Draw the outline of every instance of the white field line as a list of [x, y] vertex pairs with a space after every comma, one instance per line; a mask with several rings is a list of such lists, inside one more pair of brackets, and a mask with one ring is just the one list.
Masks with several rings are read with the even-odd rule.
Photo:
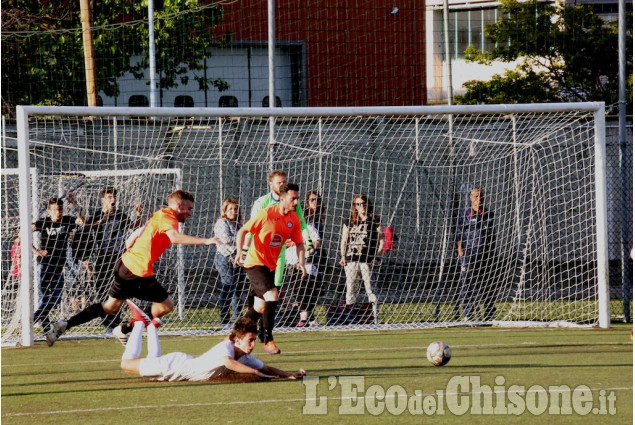
[[[2, 417], [35, 416], [36, 415], [57, 415], [113, 411], [121, 411], [141, 409], [150, 409], [165, 408], [225, 406], [230, 405], [249, 405], [269, 403], [285, 403], [306, 402], [310, 401], [315, 402], [321, 402], [326, 397], [327, 400], [357, 400], [361, 397], [331, 397], [322, 396], [311, 398], [273, 399], [263, 400], [250, 400], [227, 402], [193, 403], [179, 404], [141, 405], [97, 408], [91, 409], [83, 409], [63, 410], [40, 412], [19, 412], [2, 414]], [[593, 388], [590, 390], [596, 392], [601, 390], [610, 391], [632, 391], [633, 387], [616, 387], [612, 388]], [[481, 391], [479, 392], [466, 392], [444, 393], [444, 398], [474, 394], [483, 394], [486, 392]], [[409, 394], [405, 395], [401, 394], [394, 395], [386, 394], [383, 399], [398, 398], [407, 398], [415, 394]], [[421, 394], [422, 397], [431, 396], [437, 396], [436, 392], [435, 393]], [[506, 393], [506, 391], [492, 391], [491, 394]], [[534, 392], [549, 392], [543, 388], [542, 391], [531, 391]], [[554, 392], [561, 392], [557, 388]], [[567, 389], [561, 391], [571, 391]]]

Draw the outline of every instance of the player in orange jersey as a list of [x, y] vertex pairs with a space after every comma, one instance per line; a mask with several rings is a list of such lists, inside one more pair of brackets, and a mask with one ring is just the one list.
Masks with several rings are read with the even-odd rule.
[[[161, 324], [160, 318], [171, 311], [174, 307], [173, 299], [153, 275], [153, 265], [171, 244], [194, 245], [212, 245], [218, 242], [217, 238], [201, 238], [187, 235], [179, 232], [178, 225], [185, 222], [192, 214], [194, 199], [193, 195], [183, 190], [177, 190], [168, 197], [168, 207], [156, 211], [144, 226], [136, 230], [126, 242], [127, 248], [114, 268], [114, 282], [111, 287], [108, 299], [104, 302], [91, 305], [66, 321], [58, 321], [46, 335], [47, 344], [51, 347], [66, 330], [100, 317], [117, 312], [128, 298], [136, 298], [152, 302], [151, 314], [156, 327]], [[119, 327], [112, 332], [125, 344], [127, 338], [126, 333]]]
[[[249, 295], [254, 297], [253, 307], [249, 307], [245, 316], [257, 322], [262, 315], [265, 334], [265, 351], [271, 354], [279, 354], [280, 350], [275, 344], [272, 333], [274, 325], [276, 308], [278, 300], [278, 291], [275, 285], [275, 272], [279, 256], [288, 239], [295, 243], [298, 256], [298, 268], [302, 273], [302, 278], [306, 276], [303, 239], [299, 217], [295, 212], [299, 198], [299, 186], [292, 183], [283, 183], [280, 187], [280, 202], [260, 211], [245, 224], [238, 232], [236, 238], [237, 251], [236, 264], [244, 265], [251, 284]], [[253, 241], [245, 258], [242, 248], [246, 233], [252, 233]]]

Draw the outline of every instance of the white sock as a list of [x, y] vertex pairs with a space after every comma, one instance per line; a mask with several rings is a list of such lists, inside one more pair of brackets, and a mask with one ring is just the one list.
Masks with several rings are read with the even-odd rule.
[[152, 358], [161, 357], [161, 348], [158, 335], [158, 331], [154, 324], [150, 323], [147, 327], [147, 337], [148, 353], [147, 357]]
[[140, 356], [142, 345], [142, 339], [143, 333], [145, 326], [143, 322], [139, 321], [140, 322], [135, 322], [133, 329], [130, 334], [129, 338], [126, 344], [125, 350], [123, 354], [122, 359], [136, 359]]

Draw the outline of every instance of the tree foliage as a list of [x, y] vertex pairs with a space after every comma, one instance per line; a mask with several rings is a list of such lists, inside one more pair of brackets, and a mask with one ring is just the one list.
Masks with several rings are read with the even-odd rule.
[[[14, 113], [16, 104], [68, 105], [86, 105], [86, 85], [79, 2], [75, 0], [2, 0], [2, 105], [3, 113]], [[213, 86], [220, 90], [228, 89], [227, 83], [219, 79], [205, 79], [202, 75], [203, 59], [211, 54], [211, 47], [225, 45], [231, 41], [231, 34], [226, 34], [217, 40], [212, 31], [223, 20], [223, 9], [219, 6], [206, 6], [204, 0], [155, 0], [155, 17], [156, 61], [160, 88], [172, 88], [187, 82], [191, 70], [201, 89]], [[120, 93], [117, 80], [128, 72], [141, 79], [148, 67], [148, 19], [147, 3], [134, 0], [91, 0], [92, 14], [91, 20], [97, 87], [108, 96], [117, 97]]]
[[[483, 63], [489, 63], [494, 60], [509, 62], [521, 59], [521, 64], [514, 70], [493, 77], [491, 81], [470, 81], [464, 84], [467, 89], [466, 95], [456, 97], [458, 103], [492, 103], [568, 101], [603, 101], [609, 104], [617, 102], [618, 74], [618, 34], [617, 23], [603, 20], [588, 6], [569, 6], [561, 2], [554, 4], [532, 1], [502, 0], [500, 11], [502, 17], [495, 23], [486, 27], [486, 37], [497, 45], [491, 52], [481, 52], [470, 48], [466, 53], [466, 58]], [[627, 69], [632, 70], [632, 32], [627, 35]], [[628, 15], [627, 28], [632, 28], [632, 14]], [[632, 82], [630, 90], [632, 100]]]

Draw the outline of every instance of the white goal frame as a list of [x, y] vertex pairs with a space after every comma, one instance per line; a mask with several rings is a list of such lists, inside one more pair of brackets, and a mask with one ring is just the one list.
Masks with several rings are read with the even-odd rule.
[[582, 112], [594, 113], [594, 152], [596, 217], [597, 259], [597, 292], [599, 316], [599, 327], [610, 328], [610, 308], [609, 301], [606, 168], [604, 102], [589, 102], [584, 103], [493, 105], [398, 107], [309, 108], [222, 108], [142, 108], [21, 106], [17, 106], [17, 120], [20, 204], [20, 233], [22, 240], [22, 271], [22, 280], [20, 290], [22, 305], [29, 308], [22, 308], [22, 333], [21, 338], [23, 346], [32, 346], [34, 342], [32, 317], [33, 313], [32, 297], [33, 267], [31, 222], [33, 212], [30, 167], [29, 117], [38, 115], [53, 116], [72, 115], [77, 116], [144, 117], [150, 120], [154, 117], [190, 117], [194, 116], [207, 117], [269, 117], [271, 124], [271, 143], [275, 142], [274, 137], [275, 119], [285, 117], [338, 116], [345, 117], [383, 115], [445, 115], [450, 122], [454, 114], [492, 114]]

